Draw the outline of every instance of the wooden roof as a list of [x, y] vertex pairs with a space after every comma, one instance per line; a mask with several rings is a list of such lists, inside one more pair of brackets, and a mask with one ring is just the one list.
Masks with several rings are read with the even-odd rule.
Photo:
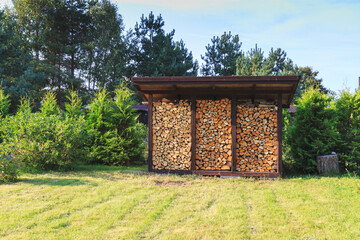
[[201, 77], [187, 77], [134, 77], [131, 79], [132, 83], [146, 101], [148, 100], [148, 95], [153, 94], [154, 100], [165, 98], [185, 98], [196, 97], [196, 98], [224, 96], [230, 97], [236, 95], [240, 99], [251, 99], [253, 102], [268, 101], [266, 102], [277, 101], [279, 95], [281, 95], [284, 106], [289, 106], [298, 85], [301, 76], [223, 76]]

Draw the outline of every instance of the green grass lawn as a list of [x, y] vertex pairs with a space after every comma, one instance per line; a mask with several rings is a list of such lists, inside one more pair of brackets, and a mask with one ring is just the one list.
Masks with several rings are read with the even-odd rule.
[[23, 174], [17, 183], [0, 185], [0, 239], [360, 239], [360, 179], [352, 177], [314, 177], [267, 180], [245, 179], [227, 179], [206, 177], [147, 174], [145, 168], [114, 168], [97, 166], [87, 167], [83, 166], [75, 171], [40, 174]]

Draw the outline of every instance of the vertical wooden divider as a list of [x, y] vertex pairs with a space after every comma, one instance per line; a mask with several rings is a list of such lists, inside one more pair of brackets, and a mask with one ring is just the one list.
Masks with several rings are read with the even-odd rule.
[[194, 172], [195, 170], [196, 152], [196, 100], [197, 99], [193, 98], [191, 100], [191, 171]]
[[231, 124], [232, 142], [231, 148], [232, 152], [232, 164], [231, 171], [234, 172], [236, 171], [236, 142], [237, 144], [236, 137], [236, 122], [237, 104], [237, 98], [236, 96], [232, 96], [231, 101]]
[[149, 94], [148, 101], [148, 170], [149, 172], [153, 170], [153, 158], [152, 160], [153, 152], [153, 112], [153, 95], [151, 94]]
[[282, 121], [283, 121], [282, 116], [282, 94], [278, 95], [278, 101], [277, 120], [277, 129], [278, 147], [278, 162], [277, 160], [278, 169], [277, 169], [280, 176], [281, 178], [282, 174], [282, 124], [283, 126]]

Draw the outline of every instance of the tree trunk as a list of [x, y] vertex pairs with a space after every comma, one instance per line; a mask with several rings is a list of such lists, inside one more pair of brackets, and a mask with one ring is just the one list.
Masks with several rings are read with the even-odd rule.
[[338, 173], [339, 171], [339, 166], [338, 155], [336, 154], [331, 154], [333, 155], [318, 156], [317, 159], [317, 169], [319, 173], [320, 174], [324, 174], [329, 172]]

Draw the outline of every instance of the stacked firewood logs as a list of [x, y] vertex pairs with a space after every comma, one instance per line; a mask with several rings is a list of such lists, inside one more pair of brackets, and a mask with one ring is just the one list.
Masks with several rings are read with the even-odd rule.
[[173, 170], [190, 170], [191, 166], [191, 105], [189, 101], [181, 100], [178, 102], [154, 102], [153, 105], [153, 169], [162, 170], [162, 169]]
[[237, 105], [237, 115], [236, 119], [237, 123], [237, 146], [236, 150], [237, 154], [236, 163], [236, 171], [253, 172], [275, 172], [277, 168], [277, 110], [275, 106], [255, 106]]
[[196, 169], [205, 170], [230, 170], [232, 157], [231, 150], [231, 100], [227, 99], [223, 99], [219, 100], [196, 100], [196, 161], [195, 163]]

